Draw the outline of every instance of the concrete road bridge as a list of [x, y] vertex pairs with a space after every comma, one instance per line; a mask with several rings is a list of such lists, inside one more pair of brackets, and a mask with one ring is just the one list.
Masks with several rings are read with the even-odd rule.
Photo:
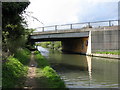
[[97, 51], [109, 51], [118, 50], [120, 45], [118, 45], [120, 41], [118, 38], [120, 37], [120, 29], [118, 27], [118, 21], [120, 20], [107, 20], [109, 21], [104, 21], [90, 22], [78, 23], [70, 24], [58, 25], [42, 27], [36, 28], [37, 31], [32, 33], [30, 37], [31, 41], [34, 42], [52, 41], [61, 41], [62, 43], [62, 51], [65, 52], [77, 53], [86, 54], [90, 54]]

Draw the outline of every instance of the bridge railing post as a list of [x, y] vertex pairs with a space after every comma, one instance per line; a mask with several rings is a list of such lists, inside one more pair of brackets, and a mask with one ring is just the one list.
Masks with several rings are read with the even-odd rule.
[[57, 31], [57, 25], [55, 25], [55, 31]]
[[109, 19], [109, 26], [111, 26], [111, 21]]
[[72, 24], [70, 24], [70, 29], [73, 29]]
[[88, 22], [88, 27], [90, 27], [90, 22]]
[[42, 32], [44, 32], [44, 27], [42, 27]]

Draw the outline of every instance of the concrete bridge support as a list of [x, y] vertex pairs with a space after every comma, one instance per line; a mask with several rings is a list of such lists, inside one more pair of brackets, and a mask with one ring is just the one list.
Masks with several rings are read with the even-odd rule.
[[102, 30], [100, 31], [92, 31], [91, 36], [91, 42], [92, 46], [91, 44], [92, 52], [93, 53], [99, 51], [111, 51], [120, 50], [120, 45], [119, 44], [120, 40], [118, 38], [120, 37], [119, 33], [120, 35], [120, 30]]

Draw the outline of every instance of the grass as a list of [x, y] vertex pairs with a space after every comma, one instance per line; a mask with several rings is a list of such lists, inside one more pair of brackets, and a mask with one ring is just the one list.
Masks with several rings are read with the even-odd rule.
[[25, 80], [26, 74], [27, 76], [28, 67], [25, 65], [23, 65], [28, 63], [29, 55], [30, 57], [30, 52], [26, 49], [20, 49], [18, 53], [15, 53], [17, 54], [13, 56], [9, 56], [7, 59], [7, 61], [2, 64], [2, 87], [5, 88], [14, 88], [19, 87], [19, 88], [23, 86]]
[[118, 51], [110, 51], [100, 52], [102, 51], [98, 52], [96, 52], [94, 53], [101, 54], [111, 54], [116, 55], [120, 55], [120, 50]]
[[53, 68], [50, 67], [50, 65], [46, 59], [38, 52], [39, 53], [35, 52], [35, 60], [37, 61], [38, 65], [37, 72], [36, 70], [37, 74], [38, 79], [37, 77], [38, 83], [40, 83], [41, 87], [46, 88], [44, 87], [49, 88], [60, 88], [65, 89], [65, 84], [64, 83], [60, 78], [60, 77]]

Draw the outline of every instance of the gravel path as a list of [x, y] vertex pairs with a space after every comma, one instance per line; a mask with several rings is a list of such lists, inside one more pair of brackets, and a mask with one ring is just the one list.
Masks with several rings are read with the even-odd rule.
[[32, 51], [31, 58], [31, 60], [30, 60], [28, 73], [27, 78], [25, 84], [24, 89], [31, 89], [38, 88], [38, 87], [35, 77], [36, 79], [36, 72], [37, 64], [34, 59], [34, 55]]

